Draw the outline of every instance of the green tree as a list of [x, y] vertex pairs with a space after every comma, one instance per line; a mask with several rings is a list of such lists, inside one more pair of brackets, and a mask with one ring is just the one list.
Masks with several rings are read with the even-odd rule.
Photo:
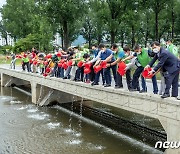
[[7, 0], [6, 3], [7, 1], [6, 5], [3, 6], [1, 10], [3, 20], [3, 24], [6, 28], [9, 33], [16, 39], [22, 38], [31, 33], [32, 29], [30, 22], [32, 21], [33, 17], [32, 15], [34, 11], [34, 0]]
[[95, 29], [94, 30], [95, 26], [94, 27], [93, 22], [92, 17], [91, 19], [89, 14], [86, 18], [85, 16], [85, 22], [84, 20], [83, 26], [81, 32], [82, 35], [88, 42], [89, 49], [91, 46], [92, 40], [93, 40], [95, 36], [94, 37]]
[[115, 42], [116, 40], [117, 35], [119, 28], [120, 23], [121, 25], [123, 15], [125, 14], [129, 3], [129, 1], [123, 0], [107, 0], [106, 3], [107, 3], [106, 5], [107, 9], [104, 11], [108, 12], [105, 14], [107, 14], [106, 19], [106, 23], [108, 27], [108, 31], [111, 37], [111, 44]]
[[52, 25], [48, 21], [45, 13], [44, 12], [44, 8], [41, 1], [29, 0], [15, 0], [17, 1], [11, 0], [7, 0], [7, 4], [3, 6], [2, 10], [1, 8], [3, 22], [3, 26], [6, 28], [7, 32], [11, 34], [11, 36], [18, 40], [24, 38], [26, 38], [29, 34], [33, 34], [35, 36], [40, 36], [37, 38], [42, 38], [38, 41], [40, 45], [41, 43], [41, 49], [46, 50], [44, 49], [48, 50], [51, 41], [53, 37]]
[[31, 50], [33, 47], [38, 48], [39, 48], [40, 43], [39, 41], [41, 38], [41, 36], [37, 34], [30, 34], [25, 38], [19, 39], [15, 44], [13, 49], [16, 53], [24, 51]]
[[[79, 22], [81, 18], [82, 18], [85, 11], [85, 8], [86, 4], [85, 0], [44, 0], [47, 2], [46, 5], [45, 10], [47, 10], [47, 14], [52, 24], [55, 24], [62, 27], [62, 29], [61, 29], [63, 34], [64, 46], [66, 49], [70, 46], [71, 42], [71, 40], [75, 34], [71, 32], [72, 27], [74, 28], [73, 31], [76, 32], [74, 31], [79, 32], [79, 26], [76, 27], [77, 20]], [[77, 30], [78, 28], [78, 31]]]
[[96, 0], [92, 0], [92, 2], [91, 0], [89, 4], [90, 6], [90, 14], [89, 12], [92, 21], [94, 34], [94, 38], [97, 42], [99, 44], [102, 42], [103, 38], [106, 33], [107, 28], [106, 21], [107, 12], [106, 11], [105, 3], [101, 2], [103, 1]]
[[161, 12], [167, 5], [167, 0], [151, 0], [150, 3], [151, 1], [150, 6], [150, 7], [153, 11], [155, 16], [154, 22], [155, 20], [155, 38], [154, 39], [158, 41], [160, 41], [159, 30], [159, 16]]

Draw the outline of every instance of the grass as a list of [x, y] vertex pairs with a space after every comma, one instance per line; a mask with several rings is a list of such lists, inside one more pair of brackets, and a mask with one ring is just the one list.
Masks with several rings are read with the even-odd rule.
[[[11, 58], [9, 59], [5, 58], [8, 56], [0, 55], [0, 64], [10, 64], [11, 62]], [[21, 59], [17, 59], [16, 61], [16, 65], [21, 65], [21, 61], [23, 61]]]

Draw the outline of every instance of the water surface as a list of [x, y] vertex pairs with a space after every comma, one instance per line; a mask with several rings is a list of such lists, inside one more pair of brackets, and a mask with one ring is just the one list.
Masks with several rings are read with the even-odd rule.
[[50, 107], [38, 107], [31, 103], [31, 97], [15, 89], [9, 88], [1, 88], [0, 97], [0, 154], [61, 154], [59, 153], [68, 154], [94, 154], [92, 153], [101, 154], [155, 154], [162, 153], [149, 146], [148, 146], [143, 143], [115, 131], [86, 118], [85, 118], [59, 106], [58, 105]]

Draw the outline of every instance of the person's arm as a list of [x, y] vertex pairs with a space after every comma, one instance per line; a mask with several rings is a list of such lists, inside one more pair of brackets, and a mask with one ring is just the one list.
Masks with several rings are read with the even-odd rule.
[[160, 60], [158, 64], [154, 67], [153, 71], [155, 72], [159, 70], [164, 64], [169, 56], [168, 55], [167, 53], [162, 53], [160, 57]]
[[107, 57], [104, 61], [108, 62], [111, 61], [111, 60], [113, 56], [113, 54], [111, 54], [111, 55]]
[[68, 53], [62, 50], [60, 52], [65, 55]]
[[125, 72], [126, 71], [128, 70], [134, 66], [134, 63], [130, 63], [126, 64]]
[[119, 57], [117, 60], [109, 64], [107, 64], [107, 68], [108, 67], [115, 65], [121, 61], [121, 59]]
[[101, 51], [99, 51], [98, 55], [90, 61], [89, 62], [89, 63], [93, 63], [97, 61], [100, 57], [101, 53]]
[[155, 63], [158, 58], [157, 54], [156, 54], [149, 64], [145, 67], [145, 69], [149, 67], [152, 67], [154, 63]]
[[100, 62], [102, 60], [99, 58], [96, 62], [93, 67], [97, 66]]
[[133, 55], [129, 56], [123, 59], [122, 61], [130, 60], [131, 59], [135, 57], [136, 56]]
[[82, 59], [80, 58], [71, 59], [74, 61], [78, 61]]

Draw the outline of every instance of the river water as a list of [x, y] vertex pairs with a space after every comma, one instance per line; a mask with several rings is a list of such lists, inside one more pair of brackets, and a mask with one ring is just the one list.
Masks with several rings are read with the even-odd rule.
[[78, 115], [72, 112], [57, 105], [50, 107], [39, 107], [31, 103], [31, 97], [13, 88], [1, 88], [0, 94], [0, 154], [157, 154], [162, 152], [158, 151], [151, 147], [141, 142], [131, 138], [118, 132], [112, 130], [91, 120], [84, 117]]

